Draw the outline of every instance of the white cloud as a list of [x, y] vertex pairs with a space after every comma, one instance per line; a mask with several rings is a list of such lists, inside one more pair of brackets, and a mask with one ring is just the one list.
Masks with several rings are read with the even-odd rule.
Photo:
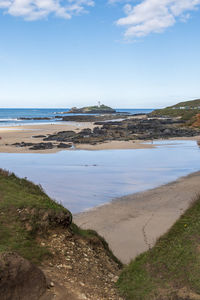
[[[200, 4], [200, 0], [143, 0], [138, 4], [128, 4], [124, 5], [124, 10], [126, 17], [119, 19], [116, 23], [118, 26], [126, 26], [125, 37], [140, 37], [145, 36], [151, 33], [158, 33], [162, 32], [167, 28], [174, 25], [178, 21], [186, 21], [189, 16], [189, 12], [197, 9]], [[115, 0], [108, 0], [111, 1], [117, 1]]]
[[0, 0], [0, 9], [3, 9], [7, 13], [13, 16], [18, 16], [22, 17], [26, 20], [36, 20], [41, 19], [46, 17], [50, 14], [53, 14], [58, 17], [69, 19], [74, 15], [80, 14], [86, 12], [88, 7], [94, 6], [94, 0], [37, 0]]
[[126, 3], [132, 1], [130, 0], [108, 0], [108, 4], [112, 4], [121, 3]]

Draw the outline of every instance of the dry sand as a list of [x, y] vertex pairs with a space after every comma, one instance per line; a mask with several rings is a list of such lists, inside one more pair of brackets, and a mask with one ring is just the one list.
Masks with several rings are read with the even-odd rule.
[[[93, 128], [96, 126], [92, 122], [80, 123], [72, 122], [68, 122], [68, 124], [48, 124], [28, 125], [8, 127], [0, 127], [0, 153], [54, 153], [65, 149], [59, 149], [55, 148], [46, 150], [31, 150], [27, 147], [18, 147], [11, 145], [15, 143], [25, 142], [38, 143], [43, 142], [43, 138], [33, 138], [33, 136], [38, 135], [42, 135], [53, 134], [57, 132], [62, 131], [72, 130], [78, 132], [85, 128]], [[100, 143], [95, 145], [83, 144], [75, 144], [76, 149], [89, 150], [117, 149], [138, 149], [151, 148], [155, 146], [151, 144], [143, 144], [143, 141], [108, 141], [110, 142]]]
[[[6, 127], [0, 127], [0, 153], [54, 153], [63, 150], [69, 151], [71, 149], [59, 149], [57, 148], [41, 150], [31, 150], [27, 147], [16, 147], [11, 144], [23, 142], [38, 143], [43, 142], [43, 138], [33, 138], [33, 136], [38, 135], [45, 135], [52, 134], [56, 133], [60, 131], [65, 131], [72, 130], [78, 132], [85, 128], [89, 128], [93, 129], [96, 125], [91, 122], [80, 123], [76, 122], [68, 122], [61, 124], [45, 124], [29, 125]], [[152, 141], [147, 141], [137, 140], [135, 141], [107, 141], [103, 143], [99, 143], [95, 145], [85, 144], [78, 144], [74, 145], [76, 149], [87, 150], [98, 150], [121, 149], [139, 149], [154, 148], [155, 146]], [[173, 138], [168, 140], [200, 140], [200, 135], [195, 137], [185, 138]]]
[[82, 123], [70, 122], [67, 124], [46, 124], [28, 125], [8, 127], [0, 127], [0, 153], [37, 153], [37, 152], [42, 153], [53, 153], [59, 151], [59, 149], [42, 150], [36, 151], [30, 151], [27, 146], [22, 148], [13, 146], [11, 145], [18, 142], [27, 142], [38, 143], [43, 142], [43, 138], [33, 138], [32, 136], [38, 135], [42, 135], [53, 134], [57, 132], [62, 131], [72, 130], [77, 132], [85, 128], [92, 128], [95, 126], [91, 123]]
[[200, 192], [200, 172], [198, 172], [181, 178], [176, 181], [148, 191], [130, 195], [116, 199], [110, 203], [96, 208], [92, 210], [74, 216], [74, 222], [78, 225], [85, 229], [89, 228], [95, 230], [105, 238], [113, 252], [123, 263], [127, 263], [141, 253], [153, 246], [158, 238], [168, 230], [196, 197]]

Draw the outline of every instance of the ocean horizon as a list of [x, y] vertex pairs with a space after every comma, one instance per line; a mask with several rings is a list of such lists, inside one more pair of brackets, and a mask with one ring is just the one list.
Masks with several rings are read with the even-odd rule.
[[[69, 108], [0, 108], [0, 126], [15, 126], [19, 125], [45, 123], [43, 124], [53, 123], [57, 123], [62, 120], [64, 113], [69, 111], [71, 109]], [[154, 109], [142, 109], [136, 108], [138, 109], [130, 108], [116, 108], [117, 113], [128, 113], [131, 115], [139, 114], [144, 113], [149, 113], [153, 111]], [[33, 119], [35, 118], [47, 118], [46, 120], [42, 119], [38, 120]], [[28, 120], [23, 120], [19, 118], [28, 118]], [[61, 118], [55, 118], [56, 116]], [[67, 114], [70, 115], [75, 115], [73, 114]]]

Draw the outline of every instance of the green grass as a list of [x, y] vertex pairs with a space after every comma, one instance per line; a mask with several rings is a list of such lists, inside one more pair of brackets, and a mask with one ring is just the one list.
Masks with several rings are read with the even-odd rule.
[[19, 210], [24, 209], [34, 209], [34, 211], [46, 210], [61, 211], [67, 211], [62, 206], [51, 199], [45, 194], [41, 187], [33, 184], [25, 179], [21, 179], [12, 174], [2, 170], [0, 170], [0, 252], [11, 251], [15, 251], [24, 257], [38, 264], [45, 256], [50, 254], [47, 248], [40, 246], [36, 239], [36, 229], [40, 220], [38, 221], [35, 213], [33, 218], [30, 214], [31, 225], [34, 230], [27, 231], [19, 216]]
[[[0, 252], [15, 251], [25, 258], [35, 263], [40, 263], [43, 259], [51, 254], [48, 249], [40, 245], [37, 240], [39, 236], [45, 237], [48, 233], [48, 228], [42, 225], [41, 219], [46, 212], [51, 212], [51, 216], [59, 212], [70, 213], [68, 210], [61, 205], [57, 203], [46, 195], [40, 186], [36, 185], [25, 179], [21, 179], [14, 175], [14, 174], [0, 169]], [[114, 256], [105, 240], [92, 230], [83, 230], [73, 223], [68, 228], [72, 234], [88, 240], [93, 246], [102, 244], [108, 256], [120, 266], [122, 266], [121, 262]], [[52, 223], [51, 229], [54, 230], [55, 223]], [[23, 213], [25, 210], [25, 215], [21, 215], [21, 211]], [[28, 220], [29, 230], [26, 226]]]
[[25, 179], [21, 179], [17, 177], [12, 173], [11, 174], [5, 171], [0, 169], [0, 209], [9, 209], [12, 207], [19, 208], [26, 208], [26, 207], [39, 209], [43, 208], [44, 209], [53, 209], [57, 211], [65, 209], [60, 205], [47, 196], [39, 185], [36, 185], [29, 181]]
[[161, 109], [153, 111], [150, 115], [153, 116], [160, 117], [158, 116], [175, 117], [179, 117], [184, 121], [189, 121], [193, 119], [191, 118], [194, 118], [196, 114], [200, 113], [200, 110], [195, 109], [187, 110], [183, 109], [179, 109], [163, 108], [165, 109]]
[[188, 101], [180, 102], [172, 106], [170, 106], [170, 108], [175, 107], [191, 107], [191, 108], [200, 106], [200, 99], [197, 99]]
[[103, 104], [99, 106], [92, 106], [84, 107], [83, 109], [89, 112], [90, 111], [97, 110], [95, 111], [102, 110], [108, 110], [113, 111], [113, 109], [112, 108], [107, 106]]
[[198, 199], [175, 224], [169, 231], [169, 232], [159, 239], [154, 247], [150, 250], [140, 255], [124, 269], [117, 284], [122, 295], [124, 295], [127, 300], [172, 299], [174, 294], [181, 288], [186, 288], [195, 293], [200, 294], [200, 197]]
[[[149, 116], [153, 116], [157, 117], [161, 116], [170, 117], [180, 117], [184, 122], [185, 120], [187, 125], [191, 125], [195, 120], [195, 116], [200, 113], [200, 109], [196, 107], [200, 107], [200, 100], [198, 99], [196, 100], [181, 102], [172, 106], [167, 107], [163, 109], [158, 109], [149, 114], [151, 115]], [[179, 107], [187, 107], [184, 109], [179, 109]], [[197, 109], [193, 109], [195, 108], [197, 108]]]

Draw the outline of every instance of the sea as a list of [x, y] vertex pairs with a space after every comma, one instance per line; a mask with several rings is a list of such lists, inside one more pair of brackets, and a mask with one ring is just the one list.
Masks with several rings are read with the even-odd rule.
[[[37, 108], [0, 108], [0, 127], [3, 126], [14, 126], [28, 124], [40, 124], [57, 123], [61, 121], [63, 116], [65, 115], [65, 113], [69, 111], [69, 108], [45, 108], [41, 109]], [[150, 113], [155, 109], [127, 109], [123, 108], [125, 109], [116, 109], [117, 112], [122, 113], [127, 113], [131, 115], [146, 113]], [[48, 118], [48, 120], [34, 120], [34, 118]], [[20, 118], [28, 118], [31, 120], [23, 120]], [[61, 118], [55, 118], [56, 116]], [[66, 114], [69, 115], [74, 115], [72, 114]]]

